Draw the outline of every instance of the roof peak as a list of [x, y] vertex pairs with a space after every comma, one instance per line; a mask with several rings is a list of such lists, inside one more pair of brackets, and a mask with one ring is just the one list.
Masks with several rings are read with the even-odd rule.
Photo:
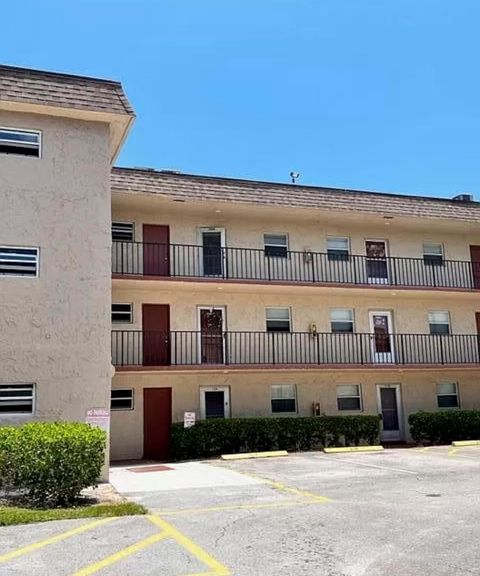
[[0, 65], [0, 75], [2, 71], [23, 74], [46, 76], [58, 79], [75, 80], [105, 84], [117, 86], [121, 86], [121, 82], [119, 81], [96, 77], [72, 74], [61, 72], [32, 68], [7, 65]]

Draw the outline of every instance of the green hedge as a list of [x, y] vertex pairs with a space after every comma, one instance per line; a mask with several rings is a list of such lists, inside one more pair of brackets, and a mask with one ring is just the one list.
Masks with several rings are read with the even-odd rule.
[[81, 490], [98, 482], [104, 460], [106, 441], [106, 434], [101, 430], [82, 423], [29, 423], [18, 427], [0, 427], [0, 490], [8, 494], [19, 495], [33, 505], [45, 505], [54, 506], [71, 504], [79, 495]]
[[353, 416], [289, 417], [248, 418], [226, 419], [213, 419], [198, 421], [192, 428], [184, 428], [182, 423], [172, 424], [172, 458], [183, 459], [213, 456], [225, 453], [232, 453], [281, 449], [296, 450], [307, 450], [324, 446], [371, 444], [378, 443], [380, 424], [379, 416]]
[[447, 444], [455, 440], [459, 440], [480, 439], [480, 410], [447, 410], [435, 412], [420, 412], [409, 415], [410, 434], [416, 443]]

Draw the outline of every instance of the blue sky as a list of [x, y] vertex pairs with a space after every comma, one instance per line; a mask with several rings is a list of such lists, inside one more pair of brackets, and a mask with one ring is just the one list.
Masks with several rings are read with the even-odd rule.
[[177, 169], [186, 172], [280, 181], [288, 181], [291, 169], [301, 172], [300, 183], [444, 196], [470, 191], [480, 198], [479, 146], [480, 124], [480, 76], [478, 72], [480, 3], [475, 0], [79, 0], [23, 0], [2, 5], [1, 61], [6, 64], [34, 67], [122, 80], [137, 113], [137, 121], [117, 164]]

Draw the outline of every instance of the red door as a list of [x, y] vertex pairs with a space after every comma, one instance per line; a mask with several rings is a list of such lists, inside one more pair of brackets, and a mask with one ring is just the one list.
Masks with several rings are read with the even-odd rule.
[[473, 285], [475, 289], [480, 289], [480, 246], [470, 245], [470, 249], [472, 265], [472, 269]]
[[221, 364], [224, 362], [223, 337], [223, 314], [221, 309], [214, 309], [210, 310], [202, 309], [200, 311], [201, 337], [201, 362], [207, 364]]
[[164, 366], [170, 364], [170, 314], [169, 305], [159, 304], [143, 304], [142, 309], [143, 339], [143, 366]]
[[172, 393], [171, 388], [144, 388], [144, 458], [154, 460], [165, 460], [169, 458], [170, 450], [170, 431], [172, 419], [172, 411], [171, 407]]
[[170, 272], [169, 226], [159, 225], [151, 225], [143, 224], [143, 271], [144, 275], [149, 275], [168, 276]]

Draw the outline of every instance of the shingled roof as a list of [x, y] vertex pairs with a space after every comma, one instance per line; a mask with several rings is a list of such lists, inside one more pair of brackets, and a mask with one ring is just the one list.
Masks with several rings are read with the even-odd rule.
[[112, 191], [142, 194], [152, 194], [176, 200], [207, 201], [252, 204], [271, 206], [357, 212], [397, 216], [406, 216], [462, 220], [467, 222], [480, 222], [480, 203], [427, 197], [299, 185], [185, 174], [147, 169], [115, 167], [112, 171], [111, 178]]
[[110, 113], [134, 116], [134, 113], [120, 83], [114, 81], [43, 71], [7, 66], [0, 66], [0, 101], [16, 102]]

